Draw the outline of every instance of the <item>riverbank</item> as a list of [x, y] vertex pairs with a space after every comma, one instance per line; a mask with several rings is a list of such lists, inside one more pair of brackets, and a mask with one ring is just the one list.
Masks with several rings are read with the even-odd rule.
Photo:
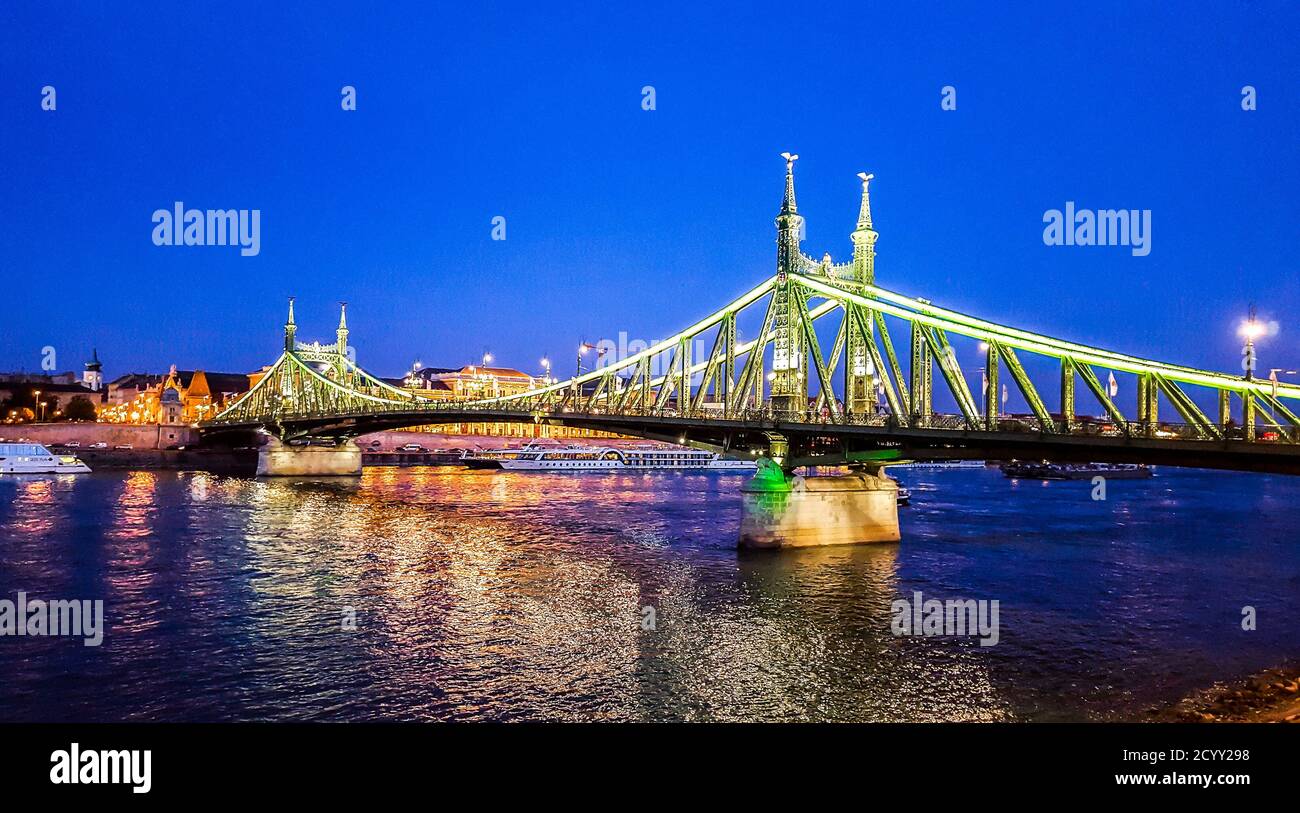
[[51, 447], [71, 443], [78, 444], [83, 451], [96, 443], [104, 443], [110, 450], [120, 446], [129, 446], [136, 450], [151, 449], [163, 450], [173, 447], [194, 445], [200, 441], [197, 431], [190, 427], [151, 425], [142, 426], [87, 422], [61, 422], [57, 423], [22, 424], [0, 426], [0, 440], [11, 442], [31, 441]]
[[[6, 427], [0, 439], [31, 441], [44, 444], [57, 452], [75, 454], [94, 470], [200, 470], [239, 476], [251, 476], [256, 472], [257, 452], [253, 447], [228, 448], [220, 445], [206, 446], [197, 431], [189, 427], [131, 426], [96, 423], [46, 423]], [[666, 444], [634, 439], [546, 439], [448, 434], [395, 430], [359, 436], [354, 440], [363, 451], [363, 466], [396, 466], [400, 467], [455, 464], [460, 451], [522, 446], [530, 442], [553, 446], [584, 443], [618, 447]], [[421, 450], [406, 451], [408, 444]]]
[[1241, 680], [1229, 683], [1217, 683], [1206, 689], [1194, 693], [1168, 707], [1154, 711], [1150, 719], [1156, 722], [1277, 722], [1300, 723], [1300, 666], [1288, 665], [1266, 670]]
[[194, 470], [236, 476], [254, 476], [257, 465], [257, 452], [252, 449], [210, 449], [202, 448], [179, 450], [155, 449], [89, 449], [75, 448], [65, 450], [74, 454], [94, 471], [137, 470]]

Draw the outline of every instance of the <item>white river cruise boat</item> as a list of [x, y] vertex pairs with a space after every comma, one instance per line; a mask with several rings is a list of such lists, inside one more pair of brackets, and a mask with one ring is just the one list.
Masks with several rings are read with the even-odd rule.
[[43, 445], [32, 443], [0, 443], [0, 474], [82, 473], [91, 472], [90, 468], [75, 456], [53, 453]]
[[902, 463], [888, 463], [889, 468], [924, 469], [983, 469], [986, 465], [985, 460], [946, 460], [944, 461], [914, 461]]
[[549, 447], [526, 446], [518, 449], [498, 449], [466, 454], [462, 461], [470, 468], [487, 468], [517, 471], [595, 471], [628, 470], [646, 471], [657, 470], [697, 470], [744, 473], [756, 471], [757, 464], [752, 461], [723, 459], [719, 454], [707, 451], [677, 448]]

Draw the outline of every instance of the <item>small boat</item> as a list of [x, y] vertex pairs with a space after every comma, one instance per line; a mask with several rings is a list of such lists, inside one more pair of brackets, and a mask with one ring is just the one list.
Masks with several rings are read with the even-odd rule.
[[73, 455], [54, 454], [46, 447], [37, 443], [0, 443], [0, 474], [84, 473], [92, 471], [85, 463]]
[[900, 485], [897, 491], [897, 506], [906, 506], [910, 505], [910, 491], [906, 488]]
[[1011, 461], [1000, 466], [1001, 473], [1010, 478], [1048, 480], [1089, 480], [1098, 476], [1108, 479], [1139, 479], [1152, 477], [1153, 471], [1149, 466], [1142, 464], [1106, 464], [1102, 463], [1064, 464], [1047, 462]]

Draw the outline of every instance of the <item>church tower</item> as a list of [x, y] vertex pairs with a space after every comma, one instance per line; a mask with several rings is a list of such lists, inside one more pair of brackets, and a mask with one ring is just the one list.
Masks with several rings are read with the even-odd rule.
[[82, 383], [86, 388], [97, 392], [102, 389], [102, 366], [97, 357], [97, 349], [92, 351], [92, 359], [85, 363], [83, 372]]

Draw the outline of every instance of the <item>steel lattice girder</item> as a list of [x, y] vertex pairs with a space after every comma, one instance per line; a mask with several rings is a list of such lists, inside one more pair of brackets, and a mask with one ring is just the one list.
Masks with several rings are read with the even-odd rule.
[[[1090, 367], [1096, 365], [1139, 375], [1146, 414], [1151, 412], [1157, 392], [1163, 391], [1187, 422], [1211, 438], [1223, 434], [1176, 384], [1192, 384], [1242, 396], [1247, 426], [1254, 426], [1256, 399], [1293, 426], [1300, 427], [1300, 420], [1281, 399], [1300, 399], [1300, 387], [1237, 377], [1130, 356], [1028, 332], [951, 311], [865, 283], [848, 290], [816, 277], [791, 273], [785, 278], [795, 301], [796, 323], [788, 328], [798, 332], [823, 387], [817, 404], [827, 403], [837, 420], [842, 417], [834, 393], [834, 373], [840, 362], [851, 363], [844, 349], [850, 341], [862, 341], [896, 421], [906, 424], [911, 399], [928, 397], [928, 382], [918, 377], [925, 393], [909, 392], [883, 317], [889, 315], [913, 323], [926, 355], [935, 357], [961, 411], [968, 420], [979, 416], [975, 401], [950, 351], [947, 332], [988, 343], [990, 388], [996, 391], [997, 363], [1002, 359], [1045, 429], [1053, 427], [1051, 417], [1012, 348], [1058, 359], [1081, 379], [1114, 421], [1125, 420]], [[683, 412], [698, 410], [710, 385], [721, 394], [725, 416], [737, 416], [763, 384], [764, 349], [778, 337], [771, 328], [778, 279], [775, 275], [687, 329], [617, 363], [575, 378], [511, 396], [470, 402], [470, 406], [535, 407], [556, 401], [582, 408], [582, 385], [598, 382], [585, 408], [601, 403], [620, 411], [629, 409], [634, 398], [640, 410], [651, 402], [661, 411], [675, 391]], [[285, 351], [253, 390], [204, 425], [273, 422], [284, 416], [338, 412], [442, 411], [453, 406], [427, 400], [383, 382], [341, 356], [324, 374], [291, 351]], [[765, 298], [769, 300], [761, 334], [747, 343], [735, 342], [735, 315]], [[813, 326], [818, 319], [837, 309], [844, 313], [828, 365], [823, 361]], [[719, 331], [708, 359], [692, 361], [689, 349], [691, 340], [714, 327]], [[675, 351], [668, 373], [652, 379], [649, 362], [658, 354]], [[619, 371], [631, 373], [625, 388], [614, 387]], [[986, 394], [986, 410], [991, 420], [996, 392]], [[690, 392], [694, 374], [702, 373], [699, 393]], [[738, 358], [746, 357], [738, 381], [732, 378]], [[809, 309], [809, 296], [824, 297], [825, 301]], [[1278, 423], [1272, 416], [1259, 411], [1265, 420]], [[885, 354], [875, 341], [878, 332]]]

